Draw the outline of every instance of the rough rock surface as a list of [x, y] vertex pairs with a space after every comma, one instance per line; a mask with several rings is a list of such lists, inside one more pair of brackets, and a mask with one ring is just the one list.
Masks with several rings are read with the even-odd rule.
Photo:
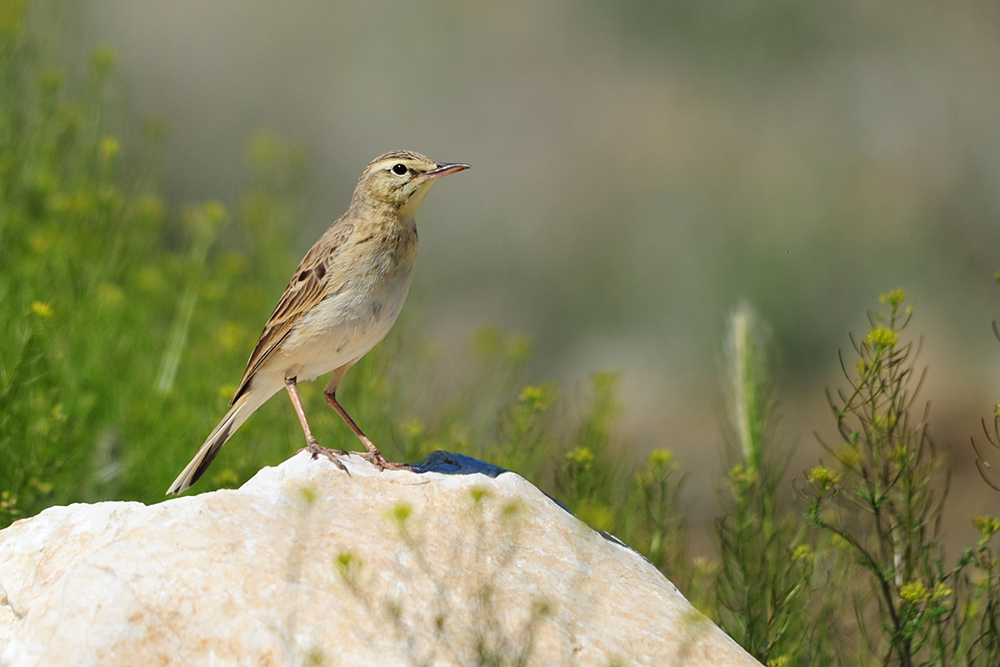
[[151, 506], [126, 501], [52, 508], [0, 532], [0, 666], [317, 665], [590, 665], [727, 666], [759, 664], [692, 607], [672, 584], [637, 553], [591, 530], [521, 477], [468, 458], [436, 452], [418, 472], [379, 472], [357, 456], [346, 459], [350, 477], [325, 460], [301, 453], [279, 466], [263, 470], [241, 488], [178, 498]]

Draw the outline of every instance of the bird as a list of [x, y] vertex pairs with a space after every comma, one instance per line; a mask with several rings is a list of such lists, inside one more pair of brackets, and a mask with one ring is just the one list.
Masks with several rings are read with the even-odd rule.
[[402, 150], [379, 155], [366, 166], [355, 188], [348, 210], [336, 220], [305, 254], [272, 313], [248, 361], [244, 375], [230, 403], [230, 409], [169, 488], [167, 494], [181, 494], [201, 478], [221, 448], [250, 415], [283, 387], [288, 393], [314, 459], [321, 453], [346, 471], [337, 457], [346, 453], [320, 446], [308, 423], [297, 390], [297, 383], [331, 373], [323, 393], [328, 404], [340, 415], [367, 450], [361, 455], [381, 469], [408, 469], [405, 464], [387, 461], [336, 399], [336, 392], [349, 369], [386, 336], [400, 313], [409, 289], [417, 250], [416, 208], [439, 178], [471, 168], [465, 163], [438, 163], [418, 153]]

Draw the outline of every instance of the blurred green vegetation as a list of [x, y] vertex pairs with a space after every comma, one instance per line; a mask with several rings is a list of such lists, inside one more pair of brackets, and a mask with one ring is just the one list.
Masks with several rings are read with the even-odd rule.
[[[886, 295], [868, 333], [842, 361], [848, 388], [830, 397], [842, 443], [826, 445], [831, 459], [797, 482], [800, 504], [786, 497], [788, 449], [775, 437], [774, 349], [768, 327], [745, 305], [731, 317], [723, 372], [730, 426], [715, 534], [717, 559], [693, 561], [687, 556], [687, 507], [679, 500], [685, 474], [672, 452], [659, 448], [635, 463], [619, 433], [622, 407], [615, 373], [595, 372], [583, 396], [566, 395], [553, 383], [527, 381], [530, 342], [489, 327], [476, 333], [462, 367], [443, 380], [437, 367], [441, 352], [407, 319], [350, 373], [340, 398], [390, 458], [417, 460], [436, 448], [469, 453], [524, 474], [595, 528], [612, 533], [644, 554], [725, 630], [766, 665], [996, 665], [1000, 655], [1000, 569], [992, 542], [1000, 521], [982, 516], [972, 521], [980, 538], [953, 557], [945, 554], [938, 535], [948, 487], [947, 459], [932, 446], [924, 413], [911, 417], [920, 381], [911, 344], [902, 335], [912, 312], [899, 290]], [[111, 48], [98, 48], [78, 82], [54, 67], [27, 27], [27, 2], [0, 1], [0, 527], [54, 504], [112, 499], [161, 500], [164, 489], [223, 413], [260, 327], [297, 258], [291, 250], [308, 166], [304, 150], [264, 130], [247, 141], [248, 187], [234, 212], [213, 201], [172, 208], [158, 192], [157, 163], [165, 133], [162, 123], [149, 123], [138, 133], [121, 126], [113, 94], [117, 56]], [[280, 398], [262, 407], [223, 451], [200, 490], [241, 484], [264, 464], [279, 462], [304, 444], [293, 410]], [[305, 385], [301, 393], [323, 445], [358, 449], [354, 436], [324, 404], [318, 387]], [[795, 20], [791, 4], [775, 6]]]
[[[158, 489], [223, 409], [233, 389], [216, 378], [238, 379], [239, 368], [253, 343], [257, 321], [293, 263], [288, 235], [300, 199], [298, 190], [304, 169], [304, 152], [263, 131], [250, 138], [247, 151], [250, 184], [238, 215], [247, 236], [220, 250], [216, 241], [232, 217], [219, 202], [190, 205], [172, 212], [157, 191], [155, 157], [165, 134], [161, 123], [151, 122], [138, 133], [116, 124], [117, 111], [109, 101], [118, 56], [105, 46], [94, 51], [83, 81], [73, 81], [52, 65], [27, 27], [27, 2], [0, 2], [0, 101], [0, 365], [0, 450], [11, 465], [3, 465], [0, 485], [9, 495], [6, 519], [33, 513], [48, 504], [123, 497], [155, 502]], [[288, 421], [272, 417], [271, 429], [281, 431]], [[279, 446], [290, 445], [290, 434], [285, 434]]]

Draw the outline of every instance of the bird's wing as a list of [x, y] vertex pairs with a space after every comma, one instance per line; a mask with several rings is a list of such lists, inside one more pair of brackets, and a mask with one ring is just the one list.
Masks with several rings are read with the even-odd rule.
[[320, 302], [331, 289], [330, 283], [339, 279], [330, 268], [328, 260], [353, 232], [354, 224], [340, 219], [312, 247], [300, 263], [268, 321], [250, 358], [241, 383], [230, 404], [234, 404], [247, 390], [254, 375], [279, 346], [302, 316]]

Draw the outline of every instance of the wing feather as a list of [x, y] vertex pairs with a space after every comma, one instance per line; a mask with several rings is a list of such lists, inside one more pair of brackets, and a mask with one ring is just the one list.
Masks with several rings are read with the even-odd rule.
[[230, 404], [234, 404], [248, 389], [252, 378], [291, 332], [295, 324], [330, 292], [332, 283], [338, 279], [331, 265], [335, 263], [331, 258], [350, 236], [354, 229], [354, 224], [342, 218], [333, 224], [307, 253], [297, 268], [268, 321], [249, 360], [239, 387]]

